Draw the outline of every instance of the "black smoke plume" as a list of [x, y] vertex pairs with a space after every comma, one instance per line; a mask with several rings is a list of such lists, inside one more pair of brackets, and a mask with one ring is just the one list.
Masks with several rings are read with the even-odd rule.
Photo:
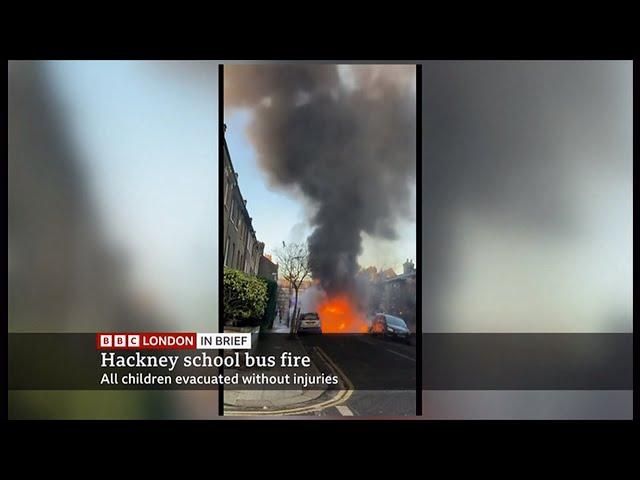
[[248, 107], [253, 114], [248, 130], [250, 140], [258, 152], [260, 166], [266, 171], [273, 185], [299, 192], [314, 205], [314, 212], [309, 222], [315, 228], [308, 240], [312, 273], [327, 292], [348, 291], [354, 287], [354, 277], [359, 268], [357, 259], [362, 249], [362, 232], [383, 239], [396, 239], [395, 221], [400, 217], [409, 217], [412, 213], [410, 202], [410, 182], [415, 180], [415, 112], [415, 66], [384, 65], [339, 67], [334, 65], [235, 65], [225, 67], [225, 107]]

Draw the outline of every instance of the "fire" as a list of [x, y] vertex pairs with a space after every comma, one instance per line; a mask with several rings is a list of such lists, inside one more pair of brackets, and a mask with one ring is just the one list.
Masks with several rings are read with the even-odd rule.
[[323, 333], [367, 333], [368, 327], [365, 315], [344, 295], [340, 295], [324, 300], [317, 309], [321, 320]]

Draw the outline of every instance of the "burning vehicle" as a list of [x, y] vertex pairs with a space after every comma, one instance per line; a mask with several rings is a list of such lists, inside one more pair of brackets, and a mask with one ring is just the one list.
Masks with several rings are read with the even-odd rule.
[[323, 320], [323, 326], [322, 328], [324, 333], [366, 333], [368, 330], [368, 325], [365, 314], [361, 312], [353, 301], [346, 295], [338, 295], [333, 297], [329, 296], [319, 305], [318, 310]]

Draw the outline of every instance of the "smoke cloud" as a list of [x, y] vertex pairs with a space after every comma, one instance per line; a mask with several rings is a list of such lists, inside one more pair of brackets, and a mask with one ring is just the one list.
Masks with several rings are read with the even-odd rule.
[[248, 127], [248, 135], [258, 154], [259, 164], [267, 172], [271, 185], [302, 194], [315, 208], [309, 223], [315, 228], [308, 240], [312, 273], [328, 293], [354, 289], [354, 277], [359, 268], [357, 259], [362, 250], [362, 232], [383, 239], [397, 239], [396, 219], [409, 217], [412, 213], [409, 183], [415, 180], [416, 137], [415, 66], [393, 65], [366, 66], [306, 65], [234, 65], [225, 67], [225, 107], [245, 107], [252, 111], [252, 120]]

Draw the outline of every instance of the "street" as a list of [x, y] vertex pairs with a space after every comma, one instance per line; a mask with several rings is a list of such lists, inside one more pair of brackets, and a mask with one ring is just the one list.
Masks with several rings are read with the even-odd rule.
[[[301, 335], [291, 338], [283, 328], [280, 333], [267, 334], [259, 340], [256, 355], [279, 355], [283, 352], [291, 352], [297, 355], [308, 355], [311, 360], [310, 368], [297, 370], [313, 375], [318, 374], [337, 377], [337, 384], [320, 390], [279, 388], [225, 390], [225, 415], [284, 415], [334, 417], [365, 416], [413, 416], [416, 412], [416, 353], [415, 346], [365, 334], [317, 334]], [[289, 372], [279, 367], [265, 369], [272, 375], [281, 375]], [[242, 374], [249, 375], [253, 373], [252, 369], [245, 369]]]
[[416, 380], [416, 355], [415, 346], [408, 345], [367, 335], [310, 335], [300, 337], [305, 347], [320, 369], [327, 368], [338, 371], [343, 380], [350, 384], [353, 389], [350, 396], [336, 405], [313, 413], [317, 416], [415, 416], [416, 408], [415, 384]]

